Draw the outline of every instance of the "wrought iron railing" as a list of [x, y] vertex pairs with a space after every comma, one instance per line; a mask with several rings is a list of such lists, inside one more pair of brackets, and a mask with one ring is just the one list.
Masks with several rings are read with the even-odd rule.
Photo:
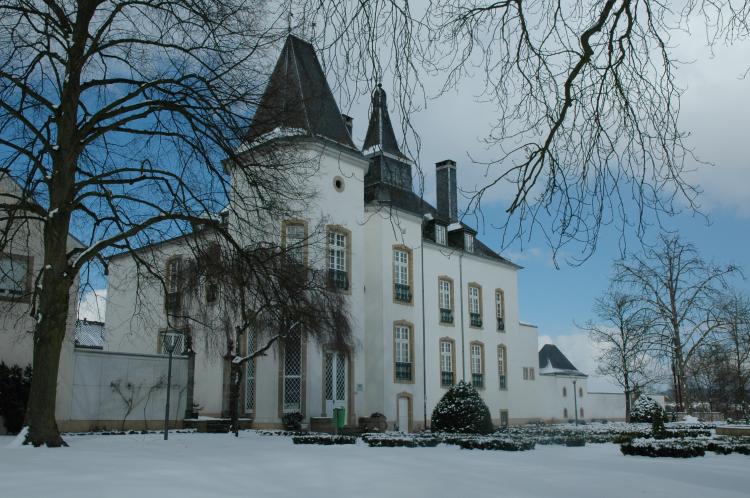
[[445, 309], [441, 308], [440, 311], [440, 321], [443, 323], [453, 323], [453, 314], [451, 309]]
[[405, 302], [410, 303], [412, 298], [411, 289], [409, 285], [396, 283], [394, 286], [395, 299], [401, 302]]
[[454, 384], [454, 373], [451, 371], [441, 371], [441, 386], [450, 386]]
[[481, 315], [478, 313], [470, 313], [470, 325], [476, 327], [482, 327], [482, 322]]
[[396, 362], [395, 367], [395, 372], [396, 380], [404, 381], [408, 381], [412, 380], [412, 364], [407, 362]]
[[342, 270], [328, 269], [328, 278], [329, 284], [332, 288], [340, 290], [349, 290], [349, 281], [347, 272]]
[[480, 373], [472, 373], [472, 386], [476, 388], [484, 388], [484, 375]]

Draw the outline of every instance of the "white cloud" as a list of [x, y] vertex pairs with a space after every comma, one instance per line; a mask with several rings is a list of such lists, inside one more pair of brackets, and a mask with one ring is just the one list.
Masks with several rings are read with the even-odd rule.
[[592, 392], [621, 392], [622, 390], [613, 380], [596, 374], [597, 358], [599, 354], [599, 350], [596, 344], [592, 342], [586, 333], [580, 332], [574, 332], [574, 333], [552, 337], [548, 335], [540, 335], [538, 339], [540, 349], [545, 344], [555, 344], [578, 370], [589, 375], [588, 382], [588, 390]]
[[91, 321], [98, 321], [103, 322], [105, 317], [106, 305], [106, 297], [107, 293], [106, 289], [98, 289], [91, 291], [86, 291], [81, 295], [78, 307], [78, 313], [77, 315], [79, 319], [85, 319]]

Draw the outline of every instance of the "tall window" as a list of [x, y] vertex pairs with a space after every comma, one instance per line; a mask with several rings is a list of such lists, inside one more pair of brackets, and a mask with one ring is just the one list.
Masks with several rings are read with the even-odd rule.
[[497, 289], [495, 292], [496, 316], [497, 320], [497, 330], [501, 332], [505, 332], [504, 294], [503, 290]]
[[533, 367], [523, 367], [523, 379], [526, 380], [535, 380], [535, 368]]
[[484, 382], [483, 349], [483, 345], [480, 343], [472, 343], [470, 347], [472, 383], [473, 387], [478, 388], [484, 388]]
[[166, 310], [174, 313], [179, 312], [181, 301], [181, 281], [182, 261], [180, 257], [173, 257], [167, 261], [167, 280], [166, 284], [167, 288], [167, 293], [165, 302]]
[[287, 255], [290, 260], [300, 264], [304, 264], [305, 256], [305, 227], [303, 223], [295, 222], [287, 222], [284, 227], [285, 233], [285, 247]]
[[28, 258], [24, 256], [13, 256], [5, 255], [0, 257], [0, 298], [19, 298], [27, 293], [29, 262]]
[[410, 265], [409, 258], [410, 254], [404, 249], [393, 249], [393, 267], [394, 289], [394, 294], [395, 300], [407, 303], [411, 302], [412, 297], [409, 274]]
[[562, 391], [562, 395], [563, 397], [567, 397], [567, 388], [564, 386], [563, 385]]
[[507, 351], [506, 346], [502, 345], [498, 345], [498, 373], [499, 387], [502, 391], [507, 389]]
[[394, 329], [395, 381], [412, 381], [411, 341], [411, 330], [409, 326], [403, 325], [396, 325]]
[[[246, 362], [246, 372], [245, 395], [245, 413], [251, 413], [255, 410], [255, 360], [254, 358]], [[255, 331], [251, 329], [247, 331], [247, 354], [249, 355], [253, 353], [256, 347], [255, 338]]]
[[453, 323], [452, 296], [453, 292], [452, 285], [452, 281], [442, 278], [438, 280], [440, 318], [440, 323]]
[[481, 306], [481, 290], [479, 286], [472, 284], [470, 284], [468, 288], [469, 297], [469, 305], [470, 325], [474, 327], [482, 327]]
[[329, 230], [328, 235], [328, 267], [329, 281], [332, 286], [337, 289], [346, 290], [349, 288], [349, 278], [347, 270], [347, 234], [341, 231], [333, 230]]
[[440, 363], [441, 377], [440, 375], [441, 386], [451, 386], [454, 382], [454, 350], [453, 352], [454, 343], [452, 340], [444, 339], [440, 341]]
[[435, 224], [435, 239], [436, 243], [444, 246], [447, 245], [446, 228], [444, 225]]
[[302, 412], [302, 352], [301, 335], [297, 332], [291, 334], [284, 339], [283, 350], [284, 348], [282, 372], [283, 376], [282, 383], [282, 409], [283, 413]]
[[467, 252], [472, 253], [474, 252], [474, 237], [472, 234], [466, 233], [464, 235], [464, 248]]

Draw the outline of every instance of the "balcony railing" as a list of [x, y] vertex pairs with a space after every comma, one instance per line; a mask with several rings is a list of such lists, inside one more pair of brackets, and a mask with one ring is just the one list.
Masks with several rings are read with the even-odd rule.
[[503, 374], [500, 374], [499, 377], [499, 387], [502, 391], [503, 390], [507, 389], [507, 376]]
[[440, 311], [440, 322], [443, 323], [453, 323], [453, 314], [451, 309], [445, 309], [441, 308]]
[[329, 286], [335, 289], [340, 290], [349, 290], [349, 281], [347, 272], [342, 270], [328, 269], [328, 278]]
[[497, 317], [497, 330], [501, 332], [505, 332], [505, 325], [504, 318], [502, 317]]
[[450, 386], [454, 384], [454, 373], [450, 371], [441, 371], [441, 386]]
[[470, 325], [474, 327], [482, 327], [482, 322], [481, 315], [477, 313], [470, 313]]
[[403, 381], [412, 381], [412, 364], [405, 362], [396, 362], [395, 367], [395, 374], [396, 380]]
[[472, 386], [479, 389], [484, 388], [484, 375], [482, 374], [472, 373]]
[[395, 283], [394, 288], [395, 298], [397, 301], [409, 303], [412, 299], [411, 289], [409, 285]]

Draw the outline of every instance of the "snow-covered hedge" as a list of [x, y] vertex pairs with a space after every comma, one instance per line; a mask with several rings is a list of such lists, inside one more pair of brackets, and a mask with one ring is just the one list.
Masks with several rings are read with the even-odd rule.
[[665, 439], [661, 440], [651, 439], [634, 439], [633, 441], [621, 445], [621, 452], [625, 455], [633, 455], [653, 457], [664, 457], [687, 458], [705, 455], [705, 444], [699, 441], [687, 439]]
[[506, 451], [522, 451], [531, 450], [535, 448], [535, 443], [532, 439], [489, 437], [464, 437], [462, 438], [455, 438], [451, 440], [453, 444], [457, 444], [460, 448], [465, 449], [497, 450]]
[[636, 401], [631, 411], [631, 421], [638, 423], [652, 423], [655, 413], [660, 413], [663, 417], [664, 413], [658, 402], [648, 396], [642, 395]]
[[719, 438], [699, 438], [665, 439], [640, 438], [621, 445], [621, 452], [626, 455], [637, 455], [653, 457], [675, 457], [684, 458], [702, 456], [708, 451], [723, 455], [734, 453], [750, 455], [750, 441], [742, 438]]
[[368, 434], [362, 436], [363, 441], [367, 443], [371, 447], [407, 447], [411, 448], [422, 447], [433, 447], [438, 445], [442, 440], [438, 437], [412, 435], [386, 434]]
[[488, 434], [494, 431], [489, 410], [479, 394], [474, 387], [461, 381], [449, 389], [435, 407], [431, 419], [431, 431], [440, 432], [470, 434]]
[[292, 440], [294, 444], [305, 444], [328, 445], [355, 444], [357, 438], [353, 436], [320, 434], [315, 435], [309, 435], [293, 436]]

